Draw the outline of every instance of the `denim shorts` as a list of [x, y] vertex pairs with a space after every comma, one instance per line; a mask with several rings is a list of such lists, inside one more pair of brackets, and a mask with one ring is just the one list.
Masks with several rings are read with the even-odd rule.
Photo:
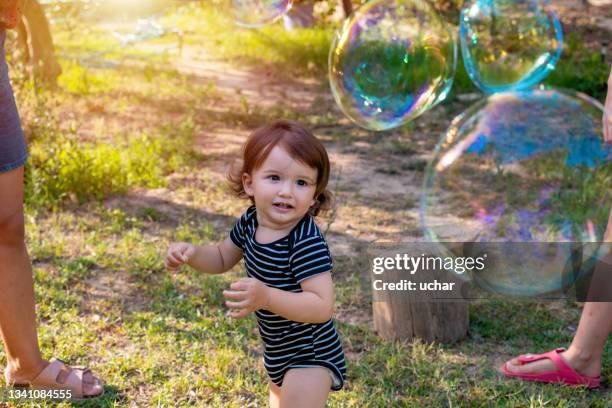
[[22, 128], [14, 97], [8, 76], [8, 69], [5, 58], [4, 44], [5, 38], [5, 30], [0, 28], [0, 173], [6, 172], [24, 165], [28, 157], [25, 140]]

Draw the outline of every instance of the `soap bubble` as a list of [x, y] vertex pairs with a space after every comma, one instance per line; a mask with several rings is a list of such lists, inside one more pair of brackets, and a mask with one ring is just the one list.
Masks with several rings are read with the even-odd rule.
[[346, 116], [358, 125], [371, 130], [384, 130], [399, 126], [417, 117], [444, 99], [451, 87], [456, 65], [456, 43], [453, 35], [446, 24], [429, 4], [422, 0], [372, 0], [359, 8], [347, 20], [333, 42], [329, 57], [329, 77], [331, 89], [336, 101]]
[[[571, 91], [536, 89], [494, 94], [482, 100], [454, 119], [439, 143], [426, 172], [421, 203], [421, 219], [426, 237], [433, 242], [456, 241], [464, 242], [563, 243], [602, 242], [612, 199], [612, 146], [603, 140], [601, 121], [603, 108], [599, 102], [585, 95]], [[538, 270], [533, 262], [529, 268], [517, 268], [516, 256], [508, 256], [509, 263], [514, 262], [515, 269], [490, 270], [478, 277], [498, 292], [523, 295], [545, 293], [562, 287], [561, 271], [567, 267], [569, 244], [556, 249], [562, 254], [547, 254]], [[535, 260], [534, 254], [523, 251], [523, 255]], [[532, 245], [534, 251], [544, 250], [540, 245]]]
[[236, 22], [239, 26], [250, 28], [257, 28], [274, 22], [281, 18], [292, 6], [293, 0], [233, 0], [233, 9]]
[[548, 0], [474, 0], [461, 11], [459, 35], [463, 59], [469, 76], [480, 89], [487, 93], [515, 90], [523, 90], [534, 86], [541, 81], [553, 70], [560, 56], [563, 44], [561, 27], [556, 14], [551, 8]]

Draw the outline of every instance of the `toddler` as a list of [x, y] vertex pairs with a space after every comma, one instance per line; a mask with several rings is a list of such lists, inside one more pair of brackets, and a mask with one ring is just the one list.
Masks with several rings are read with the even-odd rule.
[[252, 204], [235, 224], [228, 238], [217, 245], [197, 246], [186, 243], [171, 243], [164, 263], [173, 271], [185, 263], [205, 273], [222, 273], [230, 269], [243, 257], [248, 277], [240, 279], [223, 292], [232, 317], [241, 318], [255, 311], [261, 337], [264, 344], [264, 364], [269, 377], [270, 407], [324, 407], [330, 390], [340, 390], [346, 377], [345, 359], [340, 340], [332, 320], [334, 297], [331, 275], [332, 259], [326, 242], [314, 219], [317, 214], [329, 208], [331, 195], [326, 189], [329, 178], [329, 160], [325, 148], [311, 133], [296, 122], [285, 120], [279, 120], [252, 133], [243, 147], [243, 164], [239, 173], [229, 175], [230, 183], [237, 196], [250, 199]]

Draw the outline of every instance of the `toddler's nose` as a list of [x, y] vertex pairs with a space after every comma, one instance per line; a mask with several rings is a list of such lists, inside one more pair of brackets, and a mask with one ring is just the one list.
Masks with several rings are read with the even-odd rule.
[[289, 182], [283, 182], [278, 193], [280, 196], [284, 196], [284, 197], [292, 195], [291, 194], [291, 183]]

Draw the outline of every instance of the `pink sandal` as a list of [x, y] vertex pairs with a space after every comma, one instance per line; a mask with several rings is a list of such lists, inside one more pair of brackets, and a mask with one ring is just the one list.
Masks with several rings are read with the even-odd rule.
[[[70, 399], [82, 399], [99, 397], [104, 394], [104, 386], [98, 379], [95, 385], [102, 385], [102, 391], [98, 394], [89, 396], [83, 394], [83, 379], [85, 374], [92, 371], [85, 367], [70, 366], [58, 359], [52, 359], [35, 379], [29, 381], [10, 378], [5, 370], [5, 379], [8, 386], [18, 388], [36, 389], [45, 390], [67, 390], [71, 391], [71, 395]], [[62, 371], [69, 372], [64, 381], [60, 383], [58, 379]]]
[[590, 377], [580, 374], [570, 367], [560, 355], [560, 353], [566, 350], [563, 348], [558, 348], [542, 354], [532, 354], [522, 355], [518, 357], [519, 363], [524, 364], [545, 359], [550, 359], [556, 367], [556, 370], [537, 374], [519, 373], [508, 370], [507, 366], [508, 362], [504, 363], [501, 369], [502, 373], [509, 377], [518, 378], [528, 381], [535, 381], [549, 383], [557, 383], [575, 386], [585, 386], [589, 388], [597, 388], [600, 384], [600, 376], [594, 377]]

